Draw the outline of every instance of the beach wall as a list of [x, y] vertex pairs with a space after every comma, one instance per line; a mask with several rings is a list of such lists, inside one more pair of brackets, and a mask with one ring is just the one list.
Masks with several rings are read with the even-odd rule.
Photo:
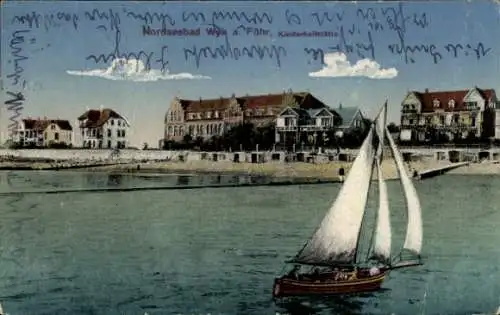
[[182, 162], [206, 160], [215, 162], [220, 161], [248, 163], [283, 162], [307, 162], [324, 163], [336, 160], [352, 161], [357, 152], [343, 152], [339, 154], [327, 154], [315, 155], [308, 152], [298, 152], [294, 154], [289, 154], [282, 151], [276, 151], [270, 152], [266, 151], [244, 152], [208, 152], [186, 151], [154, 150], [129, 150], [125, 149], [118, 152], [110, 150], [74, 149], [23, 149], [19, 150], [5, 149], [0, 149], [0, 158], [6, 159], [10, 158], [25, 159], [37, 159], [63, 161], [114, 161], [118, 162], [141, 161], [177, 161]]

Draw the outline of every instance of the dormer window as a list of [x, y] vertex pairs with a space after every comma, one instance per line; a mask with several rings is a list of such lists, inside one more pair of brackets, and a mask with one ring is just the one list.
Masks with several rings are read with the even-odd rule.
[[440, 106], [440, 101], [438, 99], [434, 99], [433, 102], [433, 107], [435, 108], [439, 108]]
[[448, 103], [448, 107], [451, 109], [453, 109], [455, 106], [455, 100], [451, 99], [450, 99]]
[[206, 113], [206, 118], [209, 119], [211, 118], [211, 112], [209, 111], [207, 112]]
[[219, 118], [219, 112], [217, 111], [214, 112], [214, 117], [217, 118]]

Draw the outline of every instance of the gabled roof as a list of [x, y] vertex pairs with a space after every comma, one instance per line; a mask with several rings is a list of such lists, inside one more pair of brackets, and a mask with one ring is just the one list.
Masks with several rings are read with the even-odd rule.
[[87, 120], [83, 128], [94, 128], [99, 127], [105, 124], [110, 118], [122, 119], [126, 121], [127, 125], [129, 125], [128, 121], [122, 116], [115, 111], [111, 109], [106, 108], [101, 110], [90, 109], [80, 116], [78, 118], [79, 121]]
[[325, 107], [326, 108], [308, 109], [307, 111], [310, 117], [315, 117], [319, 115], [320, 113], [325, 112], [326, 112], [328, 116], [335, 116], [335, 113], [330, 110], [329, 108]]
[[222, 111], [228, 108], [233, 99], [244, 109], [254, 109], [264, 107], [281, 106], [285, 97], [291, 95], [298, 105], [302, 108], [308, 109], [309, 108], [318, 108], [326, 106], [322, 102], [307, 92], [290, 93], [284, 92], [282, 93], [258, 95], [236, 96], [225, 98], [203, 99], [195, 100], [179, 99], [184, 109], [189, 112], [194, 112], [218, 110]]
[[338, 113], [342, 120], [342, 122], [340, 126], [342, 128], [347, 128], [351, 126], [355, 117], [359, 113], [361, 114], [360, 108], [356, 107], [340, 107], [336, 109], [333, 110]]
[[[464, 99], [467, 95], [472, 89], [466, 90], [440, 91], [429, 92], [429, 91], [422, 92], [416, 91], [411, 91], [420, 101], [422, 105], [422, 112], [432, 112], [436, 109], [441, 109], [445, 111], [458, 111], [465, 110], [466, 106], [465, 107]], [[495, 91], [492, 89], [484, 89], [474, 88], [486, 101], [495, 100], [496, 98]], [[454, 106], [452, 107], [449, 106], [449, 100], [454, 100], [455, 102]], [[434, 100], [439, 100], [439, 107], [434, 107]]]
[[72, 131], [73, 130], [71, 125], [69, 121], [67, 120], [63, 120], [55, 119], [57, 120], [47, 119], [24, 119], [21, 121], [23, 121], [25, 128], [26, 129], [42, 131], [46, 129], [49, 125], [53, 123], [55, 124], [62, 130]]

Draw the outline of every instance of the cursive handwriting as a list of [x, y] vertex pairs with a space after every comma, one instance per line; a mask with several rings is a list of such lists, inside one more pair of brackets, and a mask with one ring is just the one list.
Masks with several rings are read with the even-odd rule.
[[59, 11], [59, 12], [45, 14], [41, 14], [33, 11], [24, 15], [18, 15], [14, 16], [12, 20], [12, 24], [19, 24], [28, 26], [30, 29], [34, 27], [39, 28], [42, 24], [46, 31], [54, 27], [58, 28], [62, 26], [63, 23], [67, 23], [71, 22], [75, 30], [78, 30], [79, 15], [74, 13], [73, 14]]
[[[139, 48], [129, 52], [121, 48], [121, 43], [128, 34], [122, 23], [139, 22], [140, 33], [146, 37], [157, 36], [160, 41], [168, 41], [168, 36], [191, 36], [192, 40], [176, 49], [182, 49], [185, 61], [193, 61], [198, 69], [204, 59], [239, 60], [245, 58], [262, 60], [269, 59], [281, 66], [283, 57], [287, 55], [286, 46], [282, 46], [274, 41], [281, 40], [296, 40], [299, 36], [317, 37], [325, 33], [323, 47], [312, 47], [307, 40], [303, 51], [309, 60], [324, 63], [324, 56], [329, 52], [339, 52], [356, 57], [374, 59], [382, 50], [400, 58], [404, 63], [411, 64], [416, 63], [420, 57], [435, 64], [447, 58], [471, 57], [479, 60], [492, 53], [492, 48], [485, 43], [459, 42], [431, 42], [425, 39], [417, 41], [408, 35], [413, 31], [420, 32], [431, 27], [431, 21], [428, 12], [420, 11], [409, 12], [403, 2], [392, 5], [384, 5], [355, 7], [304, 12], [288, 7], [281, 12], [272, 14], [258, 8], [254, 10], [235, 9], [204, 11], [197, 9], [145, 11], [126, 8], [100, 9], [95, 8], [79, 13], [70, 13], [57, 10], [46, 14], [32, 12], [14, 16], [12, 24], [25, 26], [25, 30], [17, 31], [11, 42], [13, 72], [7, 76], [14, 85], [23, 84], [22, 75], [24, 71], [23, 63], [27, 58], [21, 47], [26, 40], [28, 29], [45, 27], [46, 32], [53, 28], [71, 25], [75, 30], [79, 30], [79, 22], [94, 26], [98, 31], [113, 32], [113, 45], [110, 50], [103, 53], [94, 52], [85, 56], [86, 60], [99, 64], [108, 63], [116, 59], [136, 59], [142, 61], [146, 71], [151, 70], [155, 63], [165, 70], [167, 64], [166, 45], [161, 42], [161, 50], [145, 51]], [[235, 46], [231, 39], [235, 36], [265, 36], [272, 39], [272, 44], [258, 44]], [[299, 30], [293, 29], [280, 31], [261, 27], [266, 27], [275, 23], [277, 18], [281, 18], [283, 23], [292, 27], [301, 26]], [[202, 36], [211, 36], [214, 43], [208, 45], [192, 43]], [[208, 28], [198, 26], [190, 27], [182, 23], [203, 24]], [[318, 28], [311, 32], [311, 27]], [[384, 42], [379, 41], [384, 35]]]
[[273, 17], [269, 13], [265, 12], [258, 12], [248, 13], [244, 11], [221, 11], [213, 11], [209, 17], [207, 18], [204, 13], [199, 12], [187, 11], [182, 11], [182, 21], [185, 22], [191, 22], [191, 21], [203, 23], [209, 23], [213, 25], [219, 24], [217, 22], [229, 21], [232, 22], [245, 23], [257, 25], [258, 24], [262, 24], [266, 22], [271, 25], [273, 22]]
[[[202, 58], [220, 59], [225, 60], [226, 58], [234, 60], [239, 60], [240, 58], [245, 56], [251, 59], [257, 58], [260, 60], [267, 58], [274, 60], [279, 68], [281, 65], [281, 58], [287, 54], [286, 50], [283, 46], [271, 45], [250, 45], [246, 47], [233, 47], [227, 34], [223, 35], [224, 43], [218, 47], [205, 46], [200, 48], [193, 44], [192, 49], [184, 48], [184, 56], [186, 61], [192, 58], [194, 59], [196, 67], [199, 68]], [[220, 28], [216, 25], [213, 25], [214, 28]], [[221, 31], [220, 33], [225, 33]]]
[[151, 13], [147, 12], [143, 14], [134, 12], [132, 11], [125, 10], [127, 16], [145, 23], [146, 24], [152, 24], [155, 20], [161, 22], [162, 27], [165, 28], [167, 27], [167, 22], [171, 25], [169, 26], [174, 26], [175, 24], [175, 20], [167, 13]]
[[14, 93], [8, 91], [7, 94], [9, 98], [5, 103], [7, 110], [12, 115], [8, 118], [10, 122], [8, 126], [9, 134], [10, 138], [12, 138], [18, 128], [18, 119], [21, 117], [23, 108], [23, 103], [25, 99], [22, 93]]
[[[360, 58], [368, 58], [375, 59], [376, 53], [374, 40], [371, 31], [361, 32], [354, 23], [353, 25], [347, 29], [343, 26], [339, 26], [339, 30], [336, 34], [334, 41], [331, 46], [328, 46], [328, 50], [327, 52], [322, 48], [316, 48], [308, 47], [304, 48], [304, 53], [310, 58], [309, 62], [314, 61], [318, 61], [323, 65], [325, 64], [324, 59], [326, 53], [329, 52], [341, 52], [347, 55], [355, 55]], [[363, 34], [366, 34], [366, 39], [362, 40], [358, 38]]]
[[29, 59], [28, 57], [22, 54], [23, 49], [23, 45], [25, 42], [25, 36], [31, 31], [27, 30], [18, 30], [13, 33], [9, 45], [13, 59], [9, 60], [9, 63], [13, 63], [14, 72], [7, 75], [7, 78], [11, 80], [11, 85], [18, 85], [20, 82], [22, 80], [22, 85], [24, 86], [26, 85], [26, 81], [22, 79], [22, 73], [24, 72], [24, 68], [21, 66], [21, 62]]
[[91, 10], [93, 11], [85, 11], [84, 16], [90, 21], [96, 21], [100, 22], [107, 21], [109, 25], [100, 24], [95, 28], [102, 30], [107, 31], [108, 29], [117, 31], [119, 28], [121, 20], [120, 19], [120, 15], [116, 12], [111, 9], [103, 11], [96, 9]]
[[86, 60], [90, 60], [97, 64], [102, 63], [108, 63], [116, 59], [124, 59], [128, 61], [129, 59], [141, 60], [143, 63], [146, 71], [151, 70], [151, 63], [154, 52], [145, 53], [147, 52], [141, 50], [135, 53], [123, 53], [120, 51], [121, 31], [116, 29], [115, 34], [114, 47], [111, 53], [106, 54], [102, 54], [96, 55], [92, 54], [86, 57]]

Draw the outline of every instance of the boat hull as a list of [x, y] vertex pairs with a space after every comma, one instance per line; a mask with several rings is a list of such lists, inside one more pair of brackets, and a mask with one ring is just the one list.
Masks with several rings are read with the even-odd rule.
[[273, 290], [273, 297], [280, 298], [278, 297], [313, 295], [335, 295], [350, 294], [368, 292], [379, 290], [384, 280], [388, 273], [388, 271], [386, 271], [374, 276], [369, 276], [353, 280], [345, 280], [337, 281], [331, 280], [313, 281], [309, 280], [305, 281], [301, 280], [296, 280], [285, 277], [275, 279]]

